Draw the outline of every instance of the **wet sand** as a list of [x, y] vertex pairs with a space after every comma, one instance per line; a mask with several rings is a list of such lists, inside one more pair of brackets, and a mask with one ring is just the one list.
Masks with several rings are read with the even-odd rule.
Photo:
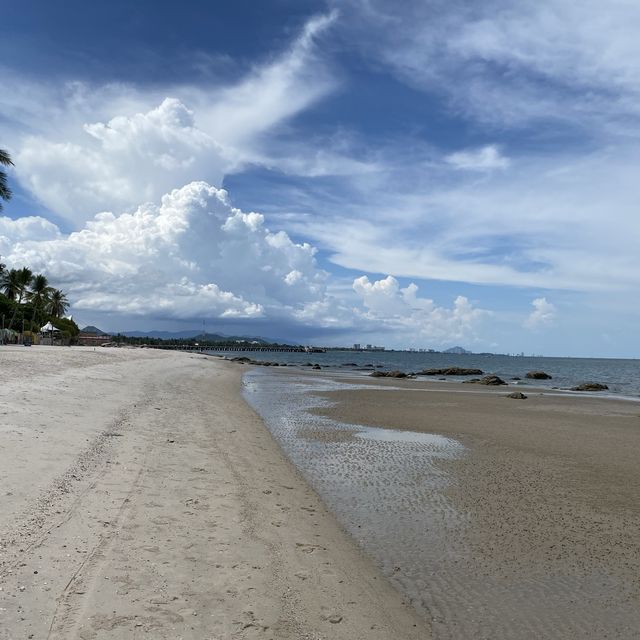
[[[467, 454], [430, 461], [451, 479], [445, 488], [441, 519], [446, 520], [446, 509], [453, 508], [458, 516], [458, 527], [449, 530], [445, 541], [425, 531], [422, 541], [407, 549], [414, 561], [412, 578], [404, 586], [416, 604], [435, 601], [428, 592], [449, 589], [451, 596], [435, 602], [450, 620], [434, 626], [434, 638], [640, 638], [640, 403], [592, 397], [555, 396], [520, 386], [529, 397], [522, 401], [505, 397], [513, 388], [492, 388], [419, 381], [367, 381], [352, 379], [368, 388], [316, 393], [333, 404], [312, 412], [342, 423], [437, 434], [452, 438], [464, 445]], [[437, 565], [437, 571], [427, 566], [415, 568], [421, 562]], [[415, 475], [416, 488], [425, 481]], [[402, 545], [402, 530], [398, 530], [398, 545]], [[439, 511], [435, 500], [429, 509]], [[428, 555], [420, 550], [431, 545]]]
[[430, 630], [352, 542], [275, 443], [262, 422], [240, 397], [242, 368], [198, 355], [145, 350], [37, 347], [1, 347], [0, 358], [0, 638], [79, 639], [133, 638], [182, 639], [270, 638], [276, 640], [430, 638]]

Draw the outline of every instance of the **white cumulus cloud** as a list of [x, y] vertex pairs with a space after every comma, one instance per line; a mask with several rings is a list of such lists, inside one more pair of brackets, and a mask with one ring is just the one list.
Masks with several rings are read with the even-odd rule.
[[[301, 148], [288, 146], [286, 158], [280, 148], [273, 156], [269, 137], [279, 125], [330, 93], [338, 84], [317, 53], [318, 40], [337, 18], [333, 12], [310, 19], [287, 49], [258, 65], [235, 82], [204, 87], [174, 84], [155, 88], [114, 83], [97, 86], [74, 80], [63, 83], [49, 84], [15, 76], [0, 65], [0, 83], [13, 89], [0, 95], [0, 137], [16, 162], [15, 176], [41, 203], [76, 229], [100, 210], [129, 211], [143, 201], [156, 201], [166, 192], [192, 181], [202, 180], [221, 185], [224, 176], [247, 163], [261, 163], [286, 170], [307, 164], [299, 159], [307, 155]], [[343, 160], [343, 171], [362, 171], [360, 165]], [[340, 154], [328, 153], [340, 165]], [[330, 167], [319, 167], [315, 171], [330, 171]], [[314, 154], [323, 152], [314, 145]]]
[[194, 182], [163, 196], [159, 204], [142, 204], [131, 213], [99, 213], [79, 231], [65, 235], [53, 224], [37, 217], [14, 220], [0, 217], [0, 252], [10, 267], [29, 265], [33, 270], [45, 272], [54, 283], [67, 291], [75, 310], [90, 310], [175, 319], [222, 318], [291, 317], [309, 304], [324, 300], [326, 274], [316, 266], [314, 248], [305, 243], [294, 243], [285, 232], [271, 232], [265, 225], [264, 216], [255, 212], [246, 213], [231, 206], [227, 192], [203, 182]]
[[145, 113], [135, 113], [130, 116], [119, 115], [104, 123], [100, 122], [83, 125], [84, 135], [73, 141], [58, 142], [39, 136], [27, 137], [15, 156], [19, 176], [28, 188], [50, 209], [74, 222], [81, 222], [89, 213], [108, 208], [117, 210], [129, 207], [140, 201], [157, 199], [168, 185], [180, 185], [190, 180], [211, 177], [220, 181], [224, 170], [230, 163], [220, 146], [209, 136], [196, 126], [193, 112], [177, 99], [168, 97], [158, 106]]
[[412, 283], [403, 289], [395, 277], [389, 276], [383, 279], [371, 282], [367, 276], [362, 276], [353, 280], [353, 289], [361, 301], [362, 307], [358, 314], [364, 326], [403, 332], [414, 343], [416, 337], [441, 344], [454, 340], [474, 340], [482, 321], [491, 312], [475, 307], [465, 296], [457, 296], [450, 308], [439, 306], [431, 299], [418, 297], [418, 286]]
[[530, 329], [536, 329], [548, 326], [552, 324], [556, 316], [556, 307], [551, 303], [547, 301], [546, 297], [540, 297], [542, 298], [537, 298], [532, 301], [533, 310], [524, 322], [524, 326]]

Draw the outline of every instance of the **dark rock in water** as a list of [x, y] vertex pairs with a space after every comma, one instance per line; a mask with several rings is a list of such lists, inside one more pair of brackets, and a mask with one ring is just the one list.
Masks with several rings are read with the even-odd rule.
[[527, 372], [525, 377], [529, 379], [543, 380], [552, 379], [552, 376], [542, 371], [529, 371], [531, 372]]
[[322, 367], [318, 364], [317, 363], [312, 366], [312, 369], [316, 370], [320, 370]]
[[473, 379], [463, 380], [462, 383], [472, 383], [470, 384], [476, 383], [480, 383], [480, 378], [471, 378]]
[[341, 366], [346, 367], [356, 367], [358, 366], [357, 363], [342, 363]]
[[446, 381], [446, 378], [442, 377], [437, 379], [440, 381]]
[[378, 364], [379, 365], [375, 365], [375, 368], [384, 368], [384, 365]]
[[606, 384], [602, 384], [593, 382], [587, 382], [571, 388], [571, 390], [576, 391], [598, 391], [607, 390], [610, 388]]
[[515, 392], [508, 394], [506, 397], [514, 399], [527, 399], [526, 395], [520, 392]]
[[513, 381], [520, 381], [521, 379], [520, 377], [516, 376], [515, 376], [510, 379]]
[[272, 366], [276, 367], [280, 366], [280, 364], [276, 362], [272, 362], [272, 364], [271, 362]]
[[433, 376], [438, 375], [453, 376], [482, 375], [483, 371], [479, 369], [455, 367], [448, 367], [444, 368], [439, 368], [425, 369], [418, 373], [418, 375]]
[[408, 377], [407, 374], [398, 370], [388, 372], [378, 371], [374, 371], [369, 375], [372, 377], [379, 377], [400, 378], [404, 378]]
[[374, 368], [374, 365], [372, 364], [368, 364], [364, 365], [364, 368]]
[[285, 367], [289, 365], [286, 363], [281, 363], [280, 366]]
[[496, 375], [488, 375], [483, 377], [483, 378], [479, 380], [479, 384], [494, 386], [507, 385], [506, 382]]
[[230, 359], [233, 362], [243, 363], [247, 363], [252, 362], [251, 358], [247, 357], [234, 357]]

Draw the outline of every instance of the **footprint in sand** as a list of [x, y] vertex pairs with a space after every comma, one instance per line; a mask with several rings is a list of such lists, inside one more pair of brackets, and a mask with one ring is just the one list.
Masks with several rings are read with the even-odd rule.
[[311, 554], [318, 550], [325, 550], [327, 549], [318, 545], [297, 542], [296, 545], [297, 548], [304, 553]]
[[301, 580], [306, 580], [310, 578], [310, 573], [303, 571], [299, 571], [301, 572], [295, 572], [297, 573], [293, 574]]

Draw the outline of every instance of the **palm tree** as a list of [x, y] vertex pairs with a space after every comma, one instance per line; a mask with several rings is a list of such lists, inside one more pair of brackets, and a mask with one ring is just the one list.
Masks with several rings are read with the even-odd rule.
[[16, 272], [15, 278], [17, 286], [17, 290], [13, 299], [17, 298], [17, 303], [8, 328], [11, 329], [15, 320], [18, 310], [22, 303], [24, 298], [33, 279], [33, 272], [28, 267], [24, 267], [18, 270], [11, 270]]
[[48, 311], [53, 317], [58, 318], [62, 317], [68, 309], [69, 305], [69, 302], [66, 296], [61, 290], [53, 289], [50, 294], [48, 305]]
[[24, 298], [28, 291], [28, 287], [31, 285], [34, 275], [32, 271], [28, 267], [24, 267], [18, 270], [18, 282], [19, 286], [18, 293], [18, 305], [22, 304]]
[[0, 288], [6, 297], [13, 301], [17, 298], [19, 287], [19, 281], [18, 270], [14, 269], [10, 269], [9, 271], [4, 270], [0, 277]]
[[40, 319], [40, 317], [42, 312], [49, 302], [53, 289], [49, 286], [47, 277], [42, 274], [38, 274], [33, 277], [31, 289], [27, 294], [27, 299], [31, 304], [33, 308], [31, 321], [32, 325], [37, 314]]
[[[13, 194], [8, 186], [6, 172], [0, 169], [0, 211], [2, 211], [2, 200], [9, 201]], [[8, 153], [4, 150], [0, 149], [0, 166], [13, 166], [13, 163]]]

